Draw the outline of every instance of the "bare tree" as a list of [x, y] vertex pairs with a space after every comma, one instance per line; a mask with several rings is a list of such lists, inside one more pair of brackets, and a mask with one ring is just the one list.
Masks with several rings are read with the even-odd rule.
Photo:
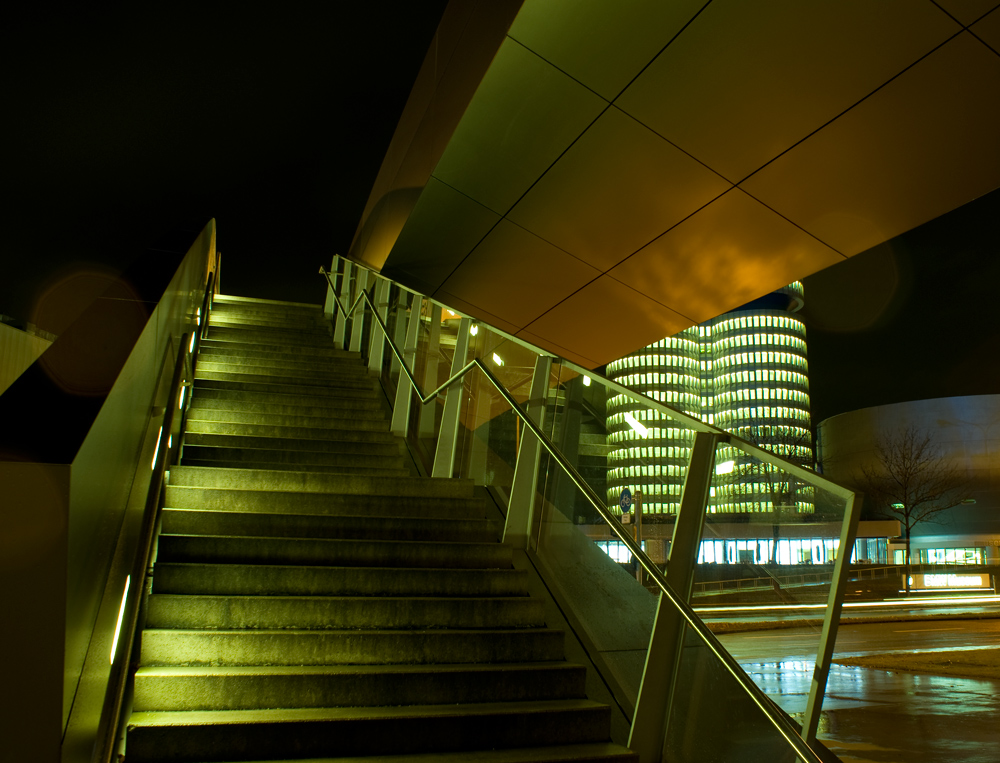
[[941, 450], [929, 433], [912, 426], [884, 433], [875, 439], [875, 459], [862, 467], [854, 482], [885, 519], [897, 519], [901, 522], [905, 543], [906, 590], [909, 594], [909, 569], [911, 558], [911, 538], [913, 529], [922, 522], [935, 522], [943, 512], [967, 500], [970, 485], [966, 474], [942, 457]]

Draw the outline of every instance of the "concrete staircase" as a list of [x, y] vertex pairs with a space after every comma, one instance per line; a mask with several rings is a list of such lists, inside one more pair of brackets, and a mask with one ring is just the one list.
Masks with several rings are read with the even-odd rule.
[[541, 602], [528, 596], [526, 573], [512, 568], [512, 551], [498, 542], [499, 516], [468, 481], [416, 477], [404, 446], [389, 433], [382, 396], [358, 355], [333, 349], [328, 328], [318, 307], [219, 296], [199, 359], [181, 464], [170, 472], [127, 738], [127, 762], [288, 760], [479, 761], [634, 761], [636, 756], [609, 741], [609, 708], [585, 699], [585, 668], [564, 661], [563, 632], [545, 627]]

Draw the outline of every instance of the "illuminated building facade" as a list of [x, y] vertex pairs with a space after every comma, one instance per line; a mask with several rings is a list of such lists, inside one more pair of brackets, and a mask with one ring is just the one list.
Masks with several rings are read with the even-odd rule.
[[[812, 449], [805, 324], [796, 315], [804, 300], [800, 282], [789, 286], [613, 362], [607, 365], [607, 375], [625, 386], [732, 433], [798, 464], [812, 464]], [[644, 514], [673, 514], [677, 512], [694, 435], [620, 394], [608, 400], [608, 503], [614, 507], [621, 489], [642, 490]], [[711, 493], [713, 513], [811, 512], [814, 506], [806, 488], [731, 448], [721, 445], [717, 452], [717, 476]]]

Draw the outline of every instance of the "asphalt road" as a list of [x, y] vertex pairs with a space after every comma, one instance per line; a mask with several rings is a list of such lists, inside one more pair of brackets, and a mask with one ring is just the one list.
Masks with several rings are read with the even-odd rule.
[[[834, 665], [830, 672], [819, 735], [844, 761], [887, 763], [919, 761], [923, 763], [1000, 763], [1000, 680], [955, 678]], [[818, 627], [719, 635], [720, 640], [765, 692], [795, 718], [804, 711], [811, 681], [819, 635]], [[950, 650], [1000, 645], [1000, 620], [933, 620], [840, 625], [836, 654], [844, 656], [910, 650]]]

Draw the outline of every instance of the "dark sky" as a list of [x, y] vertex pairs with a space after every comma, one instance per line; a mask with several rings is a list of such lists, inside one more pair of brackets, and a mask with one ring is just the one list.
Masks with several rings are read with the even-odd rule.
[[[257, 11], [251, 4], [29, 4], [5, 16], [0, 41], [8, 57], [4, 86], [6, 195], [0, 261], [0, 312], [32, 321], [40, 294], [73, 273], [124, 269], [154, 238], [178, 224], [216, 217], [226, 293], [315, 302], [324, 294], [317, 267], [348, 247], [400, 113], [444, 7], [446, 0], [367, 0], [363, 3], [282, 3]], [[1000, 191], [805, 281], [814, 421], [862, 406], [951, 394], [1000, 392], [1000, 336], [994, 292], [1000, 282]]]
[[31, 320], [39, 295], [60, 277], [93, 268], [122, 269], [163, 231], [192, 220], [215, 217], [224, 264], [223, 283], [229, 293], [317, 302], [324, 290], [316, 268], [349, 245], [397, 121], [446, 3], [442, 0], [366, 0], [362, 3], [268, 3], [190, 3], [28, 4], [12, 13], [6, 8], [0, 38], [7, 60], [4, 88], [6, 201], [0, 270], [0, 313]]

